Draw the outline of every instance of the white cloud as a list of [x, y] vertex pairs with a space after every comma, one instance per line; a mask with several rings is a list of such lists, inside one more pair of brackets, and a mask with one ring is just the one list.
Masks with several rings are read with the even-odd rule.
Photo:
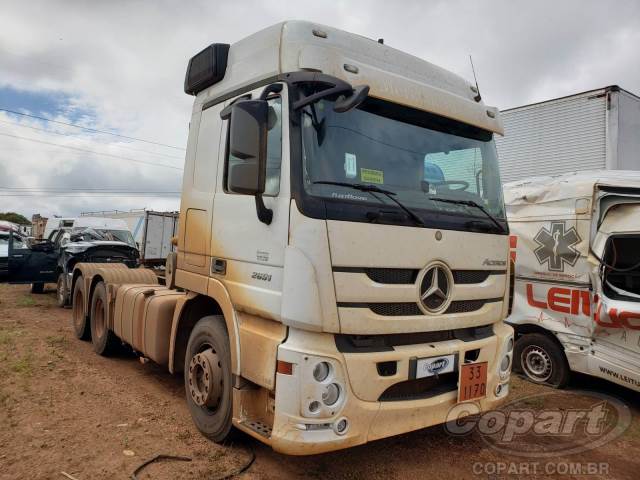
[[[71, 98], [71, 107], [95, 113], [84, 121], [96, 128], [185, 147], [192, 98], [181, 92], [187, 59], [211, 42], [233, 42], [261, 28], [288, 18], [303, 18], [341, 28], [373, 38], [385, 38], [385, 42], [471, 79], [468, 55], [472, 53], [484, 99], [491, 104], [504, 108], [615, 83], [640, 93], [640, 69], [637, 64], [637, 46], [640, 42], [640, 3], [632, 1], [446, 1], [250, 1], [60, 2], [4, 1], [0, 18], [0, 88], [4, 86], [39, 92], [64, 93]], [[0, 136], [0, 186], [117, 187], [145, 190], [172, 190], [180, 188], [179, 171], [149, 167]], [[146, 207], [177, 209], [177, 199], [141, 198], [39, 198], [0, 197], [0, 210], [17, 210], [22, 213], [71, 214], [84, 210]], [[151, 161], [183, 163], [179, 160], [117, 148], [123, 146], [180, 156], [182, 152], [141, 143], [127, 144], [121, 139], [90, 135], [58, 136], [0, 123], [0, 132], [29, 137]], [[44, 124], [20, 119], [20, 123], [41, 128]], [[59, 120], [71, 120], [70, 112], [60, 114]], [[17, 121], [0, 113], [0, 120]], [[65, 127], [55, 131], [78, 133]]]

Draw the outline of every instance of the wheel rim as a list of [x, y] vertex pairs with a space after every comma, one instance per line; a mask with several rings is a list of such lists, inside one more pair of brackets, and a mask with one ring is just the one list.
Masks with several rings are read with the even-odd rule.
[[79, 331], [83, 328], [85, 320], [84, 316], [82, 292], [78, 288], [75, 293], [73, 304], [73, 321], [77, 331]]
[[96, 298], [94, 314], [94, 325], [96, 336], [100, 338], [102, 337], [105, 331], [104, 313], [103, 302], [101, 298]]
[[220, 358], [211, 347], [205, 346], [204, 350], [194, 355], [191, 359], [189, 366], [188, 380], [189, 382], [189, 393], [194, 403], [200, 407], [213, 413], [216, 411], [220, 404], [224, 387], [222, 365]]
[[553, 363], [551, 358], [547, 352], [541, 347], [534, 345], [529, 345], [523, 351], [521, 357], [523, 369], [529, 377], [538, 382], [545, 382], [552, 376], [553, 370]]

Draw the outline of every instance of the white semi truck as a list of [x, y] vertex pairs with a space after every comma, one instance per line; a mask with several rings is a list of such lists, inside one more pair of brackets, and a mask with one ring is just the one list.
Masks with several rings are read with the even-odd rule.
[[568, 383], [570, 370], [591, 375], [640, 391], [640, 172], [622, 171], [594, 171], [553, 177], [542, 177], [506, 184], [504, 188], [511, 234], [512, 257], [515, 262], [515, 280], [513, 313], [507, 320], [516, 330], [514, 367], [534, 382], [560, 387]]
[[444, 422], [450, 409], [461, 402], [476, 402], [483, 411], [500, 405], [508, 394], [514, 330], [502, 322], [508, 312], [508, 231], [493, 135], [503, 130], [497, 109], [484, 105], [475, 86], [440, 68], [372, 40], [316, 24], [294, 21], [272, 26], [230, 46], [215, 43], [191, 58], [187, 71], [184, 91], [194, 96], [183, 181], [177, 253], [168, 256], [166, 286], [159, 286], [150, 271], [92, 264], [78, 264], [73, 277], [73, 323], [78, 338], [90, 338], [100, 355], [124, 342], [148, 358], [184, 376], [187, 403], [197, 428], [212, 441], [224, 441], [233, 426], [287, 454], [313, 454], [347, 447]]

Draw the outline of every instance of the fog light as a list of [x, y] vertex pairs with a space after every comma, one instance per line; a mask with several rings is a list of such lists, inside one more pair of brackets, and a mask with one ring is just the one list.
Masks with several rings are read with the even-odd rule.
[[335, 433], [339, 435], [343, 435], [347, 432], [349, 425], [348, 420], [344, 417], [342, 417], [333, 424], [333, 428]]
[[501, 371], [504, 372], [508, 371], [509, 367], [510, 367], [511, 359], [509, 355], [505, 355], [503, 358], [503, 359], [500, 366]]
[[328, 376], [330, 371], [330, 365], [326, 362], [321, 362], [316, 364], [313, 371], [313, 376], [316, 381], [321, 382], [325, 380]]
[[319, 410], [320, 406], [320, 403], [317, 401], [313, 401], [309, 404], [308, 408], [311, 413], [315, 413]]
[[496, 397], [502, 396], [507, 394], [508, 392], [508, 384], [504, 383], [506, 384], [498, 384], [495, 389], [494, 392]]
[[326, 386], [322, 394], [322, 400], [325, 405], [329, 406], [334, 404], [338, 401], [340, 393], [340, 388], [337, 384], [333, 383]]

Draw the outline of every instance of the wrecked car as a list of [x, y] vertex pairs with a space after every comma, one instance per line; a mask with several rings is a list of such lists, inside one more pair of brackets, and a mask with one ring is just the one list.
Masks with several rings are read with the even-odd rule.
[[531, 381], [561, 387], [567, 383], [571, 371], [593, 375], [640, 392], [640, 173], [623, 171], [594, 171], [550, 177], [542, 177], [505, 184], [504, 190], [511, 235], [510, 239], [512, 268], [514, 272], [513, 311], [506, 321], [514, 327], [516, 334], [514, 369], [521, 372]]
[[77, 262], [92, 263], [121, 263], [132, 269], [138, 265], [139, 251], [131, 233], [128, 229], [124, 221], [102, 218], [80, 217], [74, 222], [72, 227], [62, 226], [51, 231], [47, 239], [33, 241], [28, 244], [17, 244], [17, 238], [10, 234], [9, 243], [8, 268], [7, 282], [18, 284], [31, 284], [31, 293], [43, 293], [45, 283], [56, 283], [57, 299], [58, 305], [62, 307], [69, 304], [71, 279], [74, 266]]

